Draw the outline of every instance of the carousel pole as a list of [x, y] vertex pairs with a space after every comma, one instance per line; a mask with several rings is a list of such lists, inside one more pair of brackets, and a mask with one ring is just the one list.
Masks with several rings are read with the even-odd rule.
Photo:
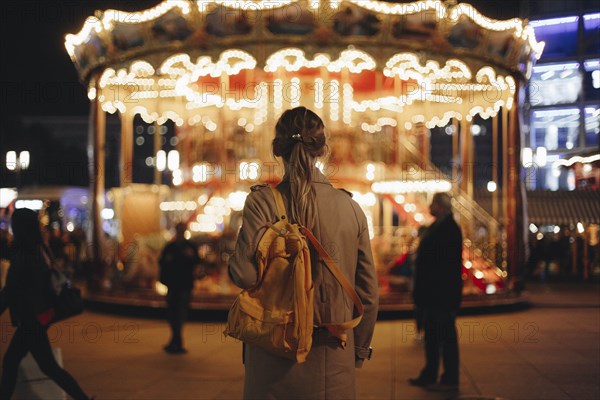
[[[405, 156], [404, 146], [402, 144], [402, 140], [400, 140], [400, 135], [406, 136], [406, 129], [404, 128], [404, 124], [401, 119], [401, 113], [396, 113], [395, 117], [396, 125], [394, 135], [395, 140], [394, 144], [396, 161], [395, 159], [395, 165], [399, 165], [402, 170], [402, 165], [405, 161], [406, 157]], [[400, 99], [401, 93], [401, 83], [398, 75], [396, 73], [394, 76], [394, 81], [393, 85], [394, 95], [396, 98]]]
[[471, 123], [465, 119], [461, 121], [461, 159], [462, 181], [461, 189], [472, 199], [473, 195], [473, 162], [472, 158], [473, 154], [472, 150], [473, 144], [473, 138], [470, 129]]
[[[158, 151], [162, 149], [162, 137], [160, 134], [160, 126], [157, 121], [158, 121], [158, 117], [153, 123], [154, 130], [153, 139], [153, 157], [157, 160]], [[157, 170], [156, 165], [153, 169], [153, 182], [156, 186], [162, 184], [162, 177], [163, 171]], [[162, 111], [161, 108], [161, 99], [160, 94], [156, 100], [156, 111], [158, 116], [160, 116]]]
[[453, 130], [452, 135], [452, 173], [451, 180], [453, 188], [456, 190], [459, 184], [459, 178], [458, 180], [459, 172], [458, 164], [459, 154], [459, 122], [457, 118], [453, 118], [452, 121]]
[[121, 150], [119, 168], [120, 166], [120, 187], [122, 188], [126, 187], [132, 182], [133, 164], [133, 117], [129, 112], [121, 113]]
[[[220, 125], [215, 133], [220, 133], [221, 137], [220, 138], [221, 144], [218, 156], [219, 161], [218, 162], [221, 166], [221, 170], [225, 172], [228, 168], [227, 163], [227, 135], [226, 122], [227, 116], [225, 112], [225, 105], [217, 110], [218, 120]], [[226, 97], [229, 92], [229, 76], [223, 70], [219, 78], [221, 94], [224, 102], [226, 102]], [[226, 187], [230, 184], [227, 181], [227, 173], [225, 173], [222, 179], [221, 184]], [[237, 163], [240, 160], [234, 160], [234, 171], [238, 174], [238, 167]], [[233, 178], [233, 185], [237, 182], [239, 175], [237, 175]]]
[[497, 223], [499, 219], [498, 216], [498, 158], [498, 122], [499, 115], [492, 117], [492, 180], [496, 185], [496, 189], [492, 193], [492, 215], [494, 222], [491, 227], [491, 232], [490, 237], [492, 242], [490, 243], [491, 247], [491, 257], [494, 262], [497, 263], [498, 226]]
[[[470, 130], [470, 123], [465, 118], [460, 122], [461, 158], [461, 184], [460, 186], [463, 192], [466, 193], [470, 200], [473, 200], [473, 187], [472, 172], [473, 166], [471, 157], [472, 155], [471, 148], [473, 139]], [[471, 237], [473, 228], [472, 210], [469, 209], [469, 217], [466, 226], [463, 223], [463, 228], [466, 228], [467, 232], [467, 237]]]
[[507, 210], [508, 198], [507, 194], [508, 186], [508, 112], [506, 109], [506, 105], [502, 109], [502, 178], [502, 225], [506, 226], [508, 222], [507, 220], [508, 216], [508, 208]]
[[104, 276], [104, 266], [102, 260], [102, 222], [100, 213], [104, 207], [105, 165], [105, 145], [106, 141], [105, 122], [105, 113], [98, 98], [101, 92], [101, 90], [98, 79], [94, 79], [95, 83], [96, 95], [90, 104], [90, 112], [88, 130], [88, 149], [91, 201], [90, 218], [91, 228], [90, 226], [93, 264], [94, 271], [91, 284], [99, 287]]
[[[157, 157], [158, 152], [162, 149], [162, 138], [159, 132], [160, 126], [156, 121], [153, 124], [155, 129], [153, 137], [153, 157]], [[153, 181], [155, 185], [162, 185], [162, 171], [160, 171], [155, 166], [154, 173]]]
[[505, 105], [501, 108], [502, 136], [502, 210], [501, 214], [502, 228], [503, 226], [502, 233], [503, 237], [502, 242], [502, 265], [503, 269], [508, 269], [508, 251], [506, 238], [508, 233], [507, 228], [510, 222], [508, 218], [508, 113]]
[[513, 107], [510, 109], [509, 120], [508, 150], [506, 155], [508, 163], [507, 166], [507, 209], [508, 213], [507, 224], [507, 230], [509, 273], [513, 278], [513, 287], [515, 283], [514, 279], [520, 276], [519, 272], [525, 263], [527, 256], [527, 240], [526, 223], [527, 219], [525, 190], [523, 182], [520, 178], [521, 174], [521, 166], [520, 159], [522, 136], [519, 119], [520, 103], [524, 97], [523, 88], [518, 87], [514, 97]]
[[[498, 115], [494, 116], [496, 117], [492, 117], [492, 181], [496, 184], [496, 188], [498, 188], [498, 123]], [[492, 194], [492, 215], [497, 222], [498, 218], [498, 190], [496, 189]]]

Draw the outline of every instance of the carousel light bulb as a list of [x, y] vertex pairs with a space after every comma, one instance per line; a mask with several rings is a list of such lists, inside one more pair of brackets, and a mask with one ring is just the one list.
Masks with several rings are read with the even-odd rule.
[[177, 169], [173, 171], [172, 172], [172, 181], [175, 186], [178, 186], [182, 184], [183, 182], [183, 175], [181, 170]]
[[167, 167], [170, 171], [174, 171], [179, 170], [179, 166], [180, 162], [179, 153], [177, 150], [172, 150], [168, 152], [167, 159]]
[[11, 171], [12, 171], [16, 170], [17, 162], [17, 156], [15, 151], [8, 151], [6, 154], [6, 168]]
[[300, 104], [301, 93], [300, 82], [299, 78], [295, 77], [291, 79], [290, 84], [291, 82], [290, 91], [290, 103], [291, 107], [295, 108], [299, 106]]

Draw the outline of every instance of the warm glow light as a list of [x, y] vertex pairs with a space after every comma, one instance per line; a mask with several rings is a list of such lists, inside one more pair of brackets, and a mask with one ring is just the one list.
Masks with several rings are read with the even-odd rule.
[[497, 190], [497, 186], [496, 182], [493, 181], [489, 181], [487, 184], [487, 190], [490, 192], [495, 192]]
[[16, 152], [14, 151], [8, 151], [6, 154], [6, 168], [11, 171], [15, 170], [17, 165], [17, 159]]
[[13, 200], [17, 198], [17, 192], [15, 189], [7, 188], [0, 188], [0, 208], [7, 208]]
[[577, 225], [577, 229], [580, 234], [583, 234], [584, 232], [584, 227], [582, 223], [580, 222], [578, 222]]
[[158, 171], [163, 171], [165, 170], [167, 161], [166, 160], [166, 153], [164, 150], [160, 150], [157, 152], [156, 159], [156, 167]]
[[255, 162], [248, 162], [244, 161], [239, 164], [239, 175], [241, 180], [247, 180], [254, 181], [258, 179], [260, 175], [260, 167], [259, 163]]
[[452, 186], [450, 182], [442, 180], [430, 180], [426, 181], [388, 181], [376, 182], [372, 184], [371, 188], [374, 193], [383, 194], [394, 194], [418, 192], [432, 193], [437, 192], [446, 192], [450, 190]]
[[209, 164], [202, 163], [201, 164], [197, 164], [193, 166], [192, 171], [193, 177], [192, 175], [192, 180], [197, 183], [200, 182], [206, 182], [208, 179]]
[[308, 60], [305, 56], [304, 51], [298, 48], [288, 48], [273, 53], [267, 60], [264, 68], [266, 72], [274, 72], [283, 67], [287, 72], [294, 72], [304, 68], [315, 68], [324, 67], [331, 72], [339, 72], [345, 68], [354, 73], [359, 73], [364, 70], [374, 70], [377, 62], [368, 54], [360, 50], [349, 49], [342, 51], [337, 60], [331, 60], [328, 54], [317, 53], [312, 60]]
[[33, 210], [41, 210], [43, 206], [43, 201], [41, 200], [17, 200], [15, 203], [15, 208], [18, 209], [23, 208], [27, 208]]
[[485, 290], [486, 294], [492, 294], [496, 293], [497, 289], [495, 285], [491, 283], [487, 285]]
[[183, 183], [183, 174], [181, 170], [180, 169], [176, 169], [172, 171], [172, 181], [175, 186], [179, 186], [180, 185]]
[[537, 241], [538, 240], [542, 240], [544, 236], [543, 234], [544, 233], [538, 232], [536, 236]]
[[[239, 0], [234, 1], [230, 0], [213, 0], [214, 3], [229, 8], [245, 10], [255, 10], [259, 11], [283, 7], [294, 2], [294, 0], [281, 0], [270, 2], [271, 1]], [[207, 0], [196, 0], [199, 10], [202, 3], [207, 3]]]
[[168, 292], [168, 287], [158, 281], [156, 281], [155, 284], [155, 289], [156, 293], [162, 296], [166, 296]]
[[240, 191], [236, 191], [231, 193], [230, 193], [227, 199], [227, 203], [226, 203], [228, 207], [236, 211], [240, 211], [243, 209], [246, 198], [248, 194], [247, 192]]
[[170, 150], [167, 156], [167, 166], [170, 171], [174, 171], [179, 169], [180, 162], [179, 153], [177, 150]]

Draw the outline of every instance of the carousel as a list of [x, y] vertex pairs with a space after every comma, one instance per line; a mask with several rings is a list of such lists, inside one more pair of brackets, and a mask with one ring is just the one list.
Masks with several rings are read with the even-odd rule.
[[[225, 306], [238, 291], [229, 280], [226, 267], [241, 221], [241, 209], [252, 184], [279, 182], [284, 168], [270, 153], [275, 121], [284, 110], [303, 105], [322, 116], [329, 134], [330, 154], [317, 165], [335, 186], [350, 190], [367, 215], [381, 288], [383, 309], [410, 306], [411, 265], [420, 227], [432, 222], [427, 206], [434, 192], [451, 191], [456, 218], [464, 232], [464, 289], [467, 302], [509, 298], [525, 257], [526, 221], [522, 180], [520, 108], [524, 100], [522, 89], [543, 49], [525, 20], [496, 21], [484, 16], [468, 4], [451, 1], [425, 1], [402, 3], [362, 0], [274, 1], [168, 1], [140, 12], [100, 11], [88, 18], [79, 33], [66, 36], [65, 46], [86, 88], [90, 102], [90, 159], [91, 163], [90, 230], [98, 294], [127, 301], [136, 298], [158, 299], [165, 289], [158, 281], [158, 256], [174, 225], [181, 220], [189, 222], [188, 236], [198, 244], [205, 278], [197, 280], [195, 294], [198, 307]], [[493, 194], [493, 211], [487, 212], [475, 201], [475, 174], [484, 159], [492, 173], [488, 188]], [[118, 165], [107, 165], [106, 114], [118, 114], [121, 124]], [[432, 162], [432, 131], [442, 129], [449, 135], [447, 164], [443, 166]], [[492, 137], [490, 155], [474, 147], [475, 120], [487, 126]], [[104, 171], [118, 170], [120, 185], [105, 190]], [[147, 168], [152, 179], [137, 182], [135, 168]], [[142, 155], [139, 145], [149, 141], [151, 149]], [[135, 162], [144, 156], [145, 166]]]

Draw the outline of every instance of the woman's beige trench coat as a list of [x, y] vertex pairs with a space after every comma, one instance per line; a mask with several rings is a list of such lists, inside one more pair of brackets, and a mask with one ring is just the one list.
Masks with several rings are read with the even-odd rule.
[[[299, 364], [291, 360], [272, 355], [252, 345], [246, 345], [244, 352], [245, 374], [244, 399], [355, 399], [355, 367], [359, 367], [367, 356], [374, 329], [378, 306], [378, 284], [371, 251], [366, 217], [360, 207], [347, 192], [334, 188], [323, 174], [319, 173], [314, 178], [312, 184], [315, 191], [318, 221], [312, 232], [327, 250], [354, 287], [366, 308], [361, 323], [352, 332], [348, 332], [348, 346], [343, 350], [334, 338], [324, 329], [316, 329], [313, 335], [313, 346], [305, 363]], [[248, 288], [255, 284], [257, 277], [257, 269], [254, 255], [266, 225], [275, 221], [277, 216], [275, 201], [270, 189], [265, 185], [254, 186], [246, 201], [243, 212], [243, 221], [236, 245], [236, 250], [229, 263], [229, 273], [234, 282], [241, 288]], [[339, 323], [352, 319], [353, 304], [336, 280], [312, 250], [312, 272], [315, 289], [315, 324]], [[276, 187], [282, 192], [288, 216], [289, 181], [284, 180]]]

